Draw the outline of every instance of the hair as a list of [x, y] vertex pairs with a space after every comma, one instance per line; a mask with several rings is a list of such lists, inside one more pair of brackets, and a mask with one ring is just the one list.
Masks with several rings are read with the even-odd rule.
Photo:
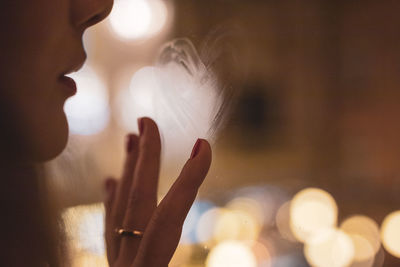
[[43, 168], [38, 164], [29, 162], [23, 154], [24, 133], [13, 120], [18, 120], [9, 116], [9, 110], [5, 104], [5, 99], [0, 99], [0, 170], [2, 178], [0, 189], [0, 211], [1, 215], [0, 224], [1, 233], [0, 244], [0, 266], [45, 266], [56, 267], [66, 265], [64, 234], [60, 216], [55, 203], [51, 198], [49, 187], [46, 184]]

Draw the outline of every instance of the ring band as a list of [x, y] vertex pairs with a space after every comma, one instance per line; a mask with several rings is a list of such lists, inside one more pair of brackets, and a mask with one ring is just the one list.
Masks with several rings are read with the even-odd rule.
[[121, 228], [116, 228], [115, 231], [118, 235], [123, 236], [137, 237], [141, 237], [145, 234], [144, 233], [143, 231], [135, 230], [129, 230]]

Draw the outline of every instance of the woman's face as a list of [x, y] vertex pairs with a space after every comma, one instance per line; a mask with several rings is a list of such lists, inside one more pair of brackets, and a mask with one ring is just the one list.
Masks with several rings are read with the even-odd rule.
[[27, 145], [23, 151], [30, 160], [41, 161], [49, 159], [60, 153], [66, 145], [68, 134], [68, 127], [63, 107], [66, 99], [75, 93], [60, 79], [63, 75], [79, 68], [84, 62], [86, 58], [82, 42], [82, 35], [87, 28], [97, 23], [106, 17], [112, 8], [113, 0], [13, 0], [0, 2], [0, 32], [1, 36], [0, 49], [0, 99], [2, 107], [2, 116], [7, 117], [9, 122], [15, 126], [18, 132], [22, 132], [23, 140], [17, 140]]

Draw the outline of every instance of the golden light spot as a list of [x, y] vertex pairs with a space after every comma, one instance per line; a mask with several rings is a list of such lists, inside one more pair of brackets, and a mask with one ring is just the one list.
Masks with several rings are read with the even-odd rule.
[[65, 225], [67, 238], [67, 244], [74, 255], [82, 255], [82, 261], [97, 259], [95, 260], [100, 260], [105, 254], [105, 250], [103, 234], [104, 234], [104, 206], [101, 204], [95, 204], [91, 205], [78, 206], [67, 209], [62, 216]]
[[382, 224], [381, 231], [381, 236], [383, 245], [388, 252], [392, 255], [396, 257], [400, 258], [400, 211], [396, 211], [388, 215], [384, 220]]
[[221, 242], [227, 240], [239, 240], [248, 241], [257, 239], [261, 228], [256, 219], [249, 214], [245, 212], [241, 211], [236, 211], [226, 210], [221, 213], [217, 220], [215, 227], [214, 238], [217, 242]]
[[239, 211], [247, 213], [256, 219], [261, 226], [264, 222], [265, 217], [264, 214], [263, 209], [260, 203], [254, 199], [250, 198], [243, 197], [239, 197], [234, 199], [227, 203], [226, 208], [227, 208], [234, 211]]
[[108, 267], [109, 265], [107, 259], [105, 255], [101, 256], [94, 255], [92, 254], [83, 253], [79, 254], [75, 254], [72, 259], [71, 262], [71, 266], [74, 267], [90, 267], [94, 266], [99, 267]]
[[375, 257], [375, 253], [374, 249], [369, 241], [362, 236], [354, 234], [350, 235], [349, 235], [352, 240], [355, 252], [352, 267], [372, 267]]
[[313, 234], [312, 238], [308, 238], [307, 242], [304, 248], [304, 253], [306, 258], [310, 265], [317, 267], [344, 267], [350, 265], [354, 257], [354, 247], [353, 243], [351, 239], [347, 234], [340, 230], [334, 229], [326, 229]]
[[295, 195], [290, 204], [290, 227], [292, 232], [297, 240], [304, 242], [316, 232], [327, 229], [336, 227], [337, 222], [338, 210], [336, 202], [330, 194], [323, 190], [315, 188], [309, 188], [301, 191]]
[[225, 241], [216, 246], [209, 254], [206, 260], [205, 267], [256, 267], [257, 263], [256, 259], [253, 253], [249, 247], [242, 243], [237, 241]]
[[213, 208], [209, 210], [202, 214], [197, 225], [196, 232], [196, 239], [201, 243], [207, 243], [205, 244], [211, 243], [212, 239], [213, 239], [215, 231], [215, 227], [219, 218], [223, 212], [227, 211], [226, 210], [221, 208]]
[[[355, 246], [355, 261], [366, 261], [375, 257], [375, 255], [379, 250], [381, 245], [379, 227], [377, 223], [372, 219], [366, 216], [357, 215], [351, 217], [347, 219], [341, 224], [340, 229], [342, 230], [352, 237], [353, 242]], [[368, 244], [364, 243], [367, 242]]]

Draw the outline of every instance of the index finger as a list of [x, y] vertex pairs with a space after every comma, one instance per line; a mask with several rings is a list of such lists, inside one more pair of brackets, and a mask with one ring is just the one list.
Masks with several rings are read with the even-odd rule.
[[134, 178], [130, 190], [127, 209], [123, 223], [123, 227], [145, 227], [153, 212], [157, 205], [157, 199], [158, 183], [160, 168], [160, 157], [161, 145], [160, 134], [157, 125], [152, 119], [146, 117], [139, 120], [140, 135], [139, 144], [139, 153], [134, 173]]
[[133, 266], [137, 267], [147, 266], [145, 267], [167, 266], [179, 242], [183, 224], [188, 212], [196, 197], [198, 190], [207, 174], [211, 163], [211, 149], [209, 143], [205, 140], [199, 139], [197, 154], [186, 163], [180, 175], [171, 188], [156, 210], [147, 228], [138, 253]]

